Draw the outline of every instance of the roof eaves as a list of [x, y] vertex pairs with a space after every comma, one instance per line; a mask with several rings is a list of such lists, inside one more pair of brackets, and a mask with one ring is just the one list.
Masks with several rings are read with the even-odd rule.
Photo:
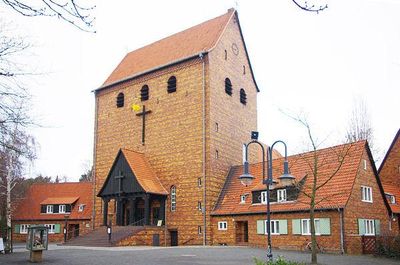
[[172, 66], [176, 64], [182, 63], [189, 60], [193, 59], [197, 57], [200, 57], [200, 55], [204, 55], [208, 53], [208, 51], [203, 51], [199, 53], [198, 53], [170, 62], [166, 64], [149, 69], [127, 77], [111, 83], [109, 84], [104, 85], [96, 89], [91, 91], [92, 92], [96, 93], [103, 90], [116, 85], [129, 81], [144, 75]]
[[400, 129], [398, 129], [398, 131], [391, 144], [388, 150], [385, 155], [384, 159], [382, 161], [378, 170], [378, 174], [380, 174], [381, 170], [383, 167], [385, 163], [387, 158], [391, 151], [397, 141], [398, 138], [399, 140], [400, 134]]

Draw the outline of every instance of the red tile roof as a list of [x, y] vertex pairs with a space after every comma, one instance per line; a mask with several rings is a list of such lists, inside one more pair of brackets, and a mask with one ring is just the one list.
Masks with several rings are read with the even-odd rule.
[[393, 204], [389, 202], [388, 202], [392, 212], [400, 214], [400, 188], [396, 185], [394, 185], [382, 183], [383, 188], [385, 193], [396, 196], [395, 197], [395, 203]]
[[104, 83], [102, 87], [104, 87], [125, 79], [133, 77], [137, 75], [142, 74], [158, 67], [165, 66], [178, 61], [191, 57], [196, 56], [200, 53], [210, 51], [215, 46], [229, 21], [236, 11], [231, 8], [227, 13], [223, 15], [210, 20], [165, 38], [141, 48], [128, 53]]
[[127, 161], [130, 167], [141, 187], [148, 193], [167, 195], [168, 193], [161, 183], [156, 174], [150, 165], [143, 153], [140, 153], [126, 149], [121, 149], [121, 150]]
[[[343, 208], [346, 204], [349, 198], [358, 170], [362, 155], [366, 147], [366, 141], [361, 141], [350, 144], [346, 144], [323, 149], [317, 151], [318, 163], [318, 184], [324, 183], [340, 165], [339, 158], [347, 153], [343, 163], [338, 171], [328, 183], [318, 190], [316, 199], [321, 202], [315, 207], [320, 209], [333, 208]], [[255, 178], [253, 182], [250, 186], [246, 187], [241, 184], [238, 178], [243, 172], [243, 166], [234, 166], [229, 173], [226, 182], [215, 207], [212, 213], [214, 215], [260, 213], [266, 211], [266, 205], [251, 203], [251, 195], [253, 190], [266, 189], [262, 184], [262, 163], [258, 163], [250, 165], [250, 172]], [[304, 179], [304, 184], [301, 191], [310, 191], [311, 184], [313, 176], [311, 168], [313, 164], [313, 152], [309, 152], [288, 157], [289, 165], [291, 174], [295, 177], [297, 183]], [[309, 209], [309, 198], [301, 192], [297, 200], [292, 202], [278, 203], [271, 203], [271, 212], [301, 211]], [[283, 173], [283, 158], [273, 159], [273, 178], [278, 181], [278, 177]], [[246, 203], [240, 203], [240, 195], [249, 194], [246, 199]]]
[[52, 198], [47, 198], [39, 204], [42, 204], [40, 205], [55, 204], [72, 204], [76, 202], [79, 198], [80, 197], [50, 197]]
[[[70, 202], [75, 199], [74, 207], [71, 210], [69, 219], [73, 220], [80, 219], [91, 219], [93, 200], [93, 184], [90, 182], [68, 182], [66, 183], [46, 183], [34, 184], [29, 188], [25, 197], [18, 205], [17, 209], [13, 214], [12, 220], [57, 220], [64, 219], [65, 214], [49, 214], [41, 213], [41, 203], [45, 201], [57, 203], [61, 201]], [[82, 212], [78, 212], [78, 205], [85, 204], [84, 210]]]

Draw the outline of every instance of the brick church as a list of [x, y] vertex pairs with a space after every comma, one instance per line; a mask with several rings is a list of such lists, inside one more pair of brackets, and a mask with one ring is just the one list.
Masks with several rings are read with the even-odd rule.
[[[307, 166], [314, 156], [310, 153], [301, 154], [288, 158], [294, 179], [289, 181], [273, 177], [277, 184], [272, 190], [270, 198], [266, 198], [266, 186], [261, 184], [261, 165], [254, 150], [250, 150], [251, 169], [257, 182], [250, 186], [242, 187], [238, 178], [242, 171], [243, 145], [249, 141], [250, 132], [257, 129], [257, 87], [236, 11], [231, 9], [223, 15], [128, 53], [106, 80], [95, 92], [95, 145], [94, 150], [95, 196], [93, 224], [97, 228], [112, 224], [115, 228], [132, 227], [132, 233], [118, 241], [116, 245], [239, 245], [266, 246], [266, 200], [270, 200], [272, 207], [271, 235], [273, 248], [305, 249], [310, 237], [309, 205], [302, 194], [310, 185], [312, 173]], [[323, 163], [320, 169], [323, 179], [335, 174], [317, 194], [318, 204], [315, 223], [319, 243], [327, 252], [368, 253], [366, 246], [376, 242], [376, 236], [394, 234], [398, 220], [393, 218], [367, 142], [361, 141], [320, 150], [317, 154]], [[337, 168], [343, 149], [347, 154]], [[282, 163], [282, 158], [274, 159], [274, 164]]]
[[101, 87], [95, 90], [95, 153], [94, 159], [95, 187], [94, 227], [110, 224], [121, 226], [130, 225], [160, 226], [161, 240], [173, 245], [198, 244], [209, 244], [212, 240], [210, 212], [216, 203], [230, 166], [242, 163], [242, 145], [249, 140], [249, 132], [257, 128], [257, 87], [236, 11], [231, 9], [225, 14], [136, 50], [127, 54]]

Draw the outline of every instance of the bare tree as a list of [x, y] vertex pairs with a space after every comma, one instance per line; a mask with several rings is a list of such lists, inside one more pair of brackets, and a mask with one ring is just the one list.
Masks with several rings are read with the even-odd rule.
[[[320, 157], [317, 149], [319, 145], [316, 141], [311, 129], [311, 127], [306, 118], [298, 116], [297, 117], [289, 116], [306, 129], [311, 148], [311, 152], [299, 155], [300, 159], [303, 159], [307, 165], [309, 174], [305, 177], [312, 179], [308, 181], [302, 181], [296, 184], [299, 190], [308, 200], [304, 202], [309, 205], [310, 226], [311, 238], [311, 264], [317, 264], [317, 245], [315, 225], [315, 210], [318, 205], [327, 200], [332, 200], [334, 197], [342, 195], [341, 191], [329, 195], [322, 195], [321, 190], [338, 174], [344, 163], [346, 158], [349, 154], [352, 144], [345, 145], [341, 148], [338, 149], [334, 148], [330, 148], [333, 153], [333, 157]], [[330, 171], [328, 175], [320, 173], [328, 164], [330, 159], [335, 159], [334, 167]]]
[[93, 166], [89, 161], [85, 161], [85, 163], [83, 163], [83, 170], [84, 172], [79, 179], [79, 182], [91, 182], [93, 178]]
[[375, 149], [374, 142], [373, 129], [371, 124], [371, 120], [370, 116], [365, 100], [361, 99], [355, 99], [354, 102], [352, 112], [348, 122], [345, 139], [346, 142], [354, 142], [360, 140], [367, 140], [369, 145], [371, 149], [374, 153], [378, 152]]
[[95, 32], [93, 29], [95, 18], [91, 13], [95, 8], [95, 6], [87, 6], [82, 5], [75, 0], [42, 0], [38, 1], [24, 0], [1, 0], [4, 4], [8, 6], [20, 14], [24, 16], [32, 17], [41, 16], [56, 17], [63, 20], [84, 31], [91, 32]]
[[293, 3], [301, 9], [305, 11], [319, 13], [319, 12], [324, 10], [328, 8], [328, 5], [326, 4], [322, 5], [308, 4], [308, 2], [303, 0], [301, 4], [300, 1], [296, 0], [292, 0]]

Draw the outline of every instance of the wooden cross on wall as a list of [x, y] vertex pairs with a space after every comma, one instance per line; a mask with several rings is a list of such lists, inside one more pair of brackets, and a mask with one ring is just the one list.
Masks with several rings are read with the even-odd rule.
[[119, 175], [114, 177], [115, 179], [119, 181], [119, 193], [120, 193], [124, 192], [122, 190], [122, 181], [124, 177], [122, 174], [121, 170]]
[[136, 114], [136, 116], [142, 116], [142, 143], [144, 146], [145, 142], [145, 127], [146, 115], [152, 112], [151, 110], [147, 110], [146, 112], [145, 105], [143, 105], [142, 110], [142, 112]]

